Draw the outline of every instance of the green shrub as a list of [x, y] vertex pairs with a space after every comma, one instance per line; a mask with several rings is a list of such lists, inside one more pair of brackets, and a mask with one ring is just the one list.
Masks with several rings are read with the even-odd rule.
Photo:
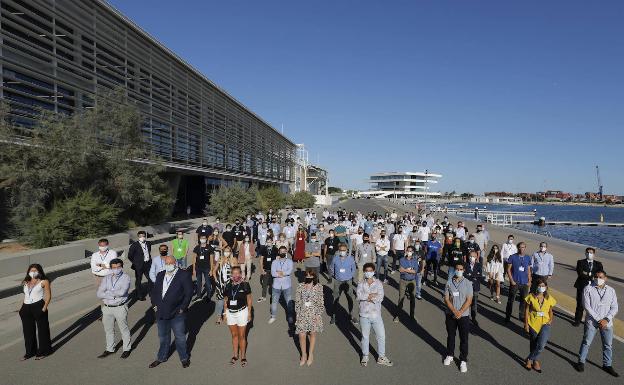
[[79, 192], [76, 196], [62, 200], [55, 204], [49, 212], [41, 214], [33, 211], [24, 224], [27, 228], [22, 230], [24, 234], [29, 234], [26, 240], [31, 245], [40, 248], [60, 245], [72, 240], [97, 237], [115, 232], [120, 228], [119, 217], [121, 210], [114, 205], [107, 202], [100, 196], [91, 190]]
[[287, 203], [287, 197], [279, 188], [275, 187], [269, 187], [258, 191], [257, 196], [257, 207], [265, 212], [270, 209], [279, 210], [284, 208]]
[[301, 209], [310, 208], [314, 206], [316, 202], [315, 196], [306, 191], [301, 191], [289, 196], [289, 203], [293, 208], [297, 209]]
[[257, 191], [254, 187], [247, 189], [242, 186], [237, 184], [232, 186], [223, 186], [213, 193], [210, 199], [210, 203], [207, 207], [206, 212], [219, 217], [224, 221], [228, 222], [232, 222], [237, 218], [241, 218], [257, 210]]

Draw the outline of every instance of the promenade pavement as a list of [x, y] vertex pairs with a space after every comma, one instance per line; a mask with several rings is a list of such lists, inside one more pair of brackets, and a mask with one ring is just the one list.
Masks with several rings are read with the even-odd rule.
[[[132, 302], [129, 314], [134, 349], [127, 361], [119, 358], [121, 352], [103, 359], [96, 358], [105, 348], [103, 327], [97, 319], [98, 313], [92, 278], [87, 270], [56, 279], [52, 285], [54, 298], [49, 310], [53, 341], [57, 352], [41, 361], [18, 361], [24, 351], [17, 311], [22, 296], [13, 296], [0, 301], [0, 384], [29, 384], [35, 381], [50, 384], [129, 384], [133, 383], [186, 384], [226, 383], [283, 384], [413, 384], [417, 383], [446, 384], [459, 381], [463, 384], [548, 384], [559, 383], [588, 384], [592, 383], [617, 384], [622, 382], [602, 372], [599, 337], [594, 341], [585, 373], [579, 375], [573, 368], [582, 336], [582, 329], [570, 326], [570, 317], [565, 311], [557, 310], [550, 342], [541, 358], [544, 373], [528, 372], [521, 365], [528, 352], [528, 341], [517, 318], [518, 306], [514, 306], [514, 319], [510, 326], [503, 326], [505, 304], [497, 305], [483, 291], [479, 298], [479, 320], [481, 328], [470, 336], [469, 372], [461, 374], [456, 364], [449, 367], [442, 366], [446, 338], [440, 288], [425, 287], [422, 301], [416, 301], [416, 321], [410, 321], [404, 312], [400, 324], [394, 324], [390, 313], [395, 311], [398, 275], [391, 275], [383, 306], [383, 315], [386, 331], [386, 352], [395, 365], [391, 368], [380, 366], [372, 362], [365, 368], [360, 367], [359, 328], [347, 322], [345, 310], [338, 312], [338, 325], [330, 325], [328, 316], [324, 316], [325, 330], [318, 338], [314, 364], [310, 367], [298, 367], [299, 355], [296, 340], [288, 335], [283, 306], [275, 323], [268, 326], [269, 302], [255, 303], [259, 290], [259, 275], [255, 272], [252, 278], [254, 302], [254, 320], [249, 332], [248, 367], [230, 367], [231, 342], [228, 327], [215, 325], [214, 305], [205, 301], [194, 303], [188, 313], [189, 346], [191, 350], [191, 367], [183, 369], [175, 352], [167, 363], [148, 370], [148, 364], [154, 360], [158, 345], [156, 326], [152, 324], [148, 302]], [[338, 204], [348, 210], [370, 211], [405, 207], [371, 200], [353, 200]], [[624, 344], [614, 340], [614, 368], [622, 372], [624, 367], [621, 361]], [[330, 303], [330, 291], [325, 287], [326, 306]], [[340, 304], [346, 308], [344, 296]], [[372, 346], [376, 345], [372, 334]]]

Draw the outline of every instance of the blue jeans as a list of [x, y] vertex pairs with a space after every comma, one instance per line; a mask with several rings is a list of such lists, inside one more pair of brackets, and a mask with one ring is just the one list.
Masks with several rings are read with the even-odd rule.
[[533, 361], [537, 360], [544, 349], [548, 341], [551, 331], [551, 325], [543, 325], [539, 333], [537, 333], [531, 328], [529, 328], [530, 340], [530, 352], [527, 359]]
[[382, 317], [379, 315], [373, 318], [365, 317], [360, 316], [361, 333], [362, 333], [361, 347], [363, 356], [369, 356], [369, 340], [371, 326], [375, 333], [376, 338], [377, 342], [377, 350], [380, 357], [385, 357], [385, 330]]
[[293, 324], [294, 303], [292, 297], [291, 288], [282, 289], [278, 289], [274, 287], [272, 289], [272, 300], [270, 309], [271, 313], [271, 318], [276, 318], [277, 309], [279, 302], [281, 296], [283, 295], [286, 303], [287, 320], [289, 324]]
[[187, 266], [186, 257], [184, 257], [180, 259], [176, 259], [177, 264], [179, 268], [186, 269]]
[[405, 255], [405, 251], [403, 250], [395, 250], [392, 254], [392, 259], [391, 270], [398, 270], [399, 263], [400, 259], [404, 257]]
[[448, 271], [448, 276], [447, 280], [450, 281], [453, 277], [455, 274], [455, 267], [453, 266], [449, 266]]
[[588, 354], [589, 348], [597, 331], [599, 331], [601, 336], [602, 342], [603, 362], [603, 366], [612, 366], [612, 351], [613, 329], [612, 327], [606, 328], [602, 330], [598, 328], [598, 323], [591, 319], [585, 321], [583, 341], [580, 348], [579, 355], [579, 363], [585, 363]]
[[224, 299], [217, 299], [215, 305], [215, 313], [217, 317], [219, 317], [223, 315], [224, 307]]
[[171, 331], [173, 331], [175, 342], [177, 352], [181, 361], [189, 360], [186, 343], [186, 314], [177, 314], [173, 319], [167, 320], [161, 319], [157, 320], [158, 333], [160, 345], [157, 357], [158, 361], [163, 362], [167, 361], [171, 342]]
[[387, 278], [388, 266], [388, 255], [379, 255], [378, 253], [376, 261], [376, 275], [379, 280], [380, 278], [380, 273], [382, 265], [383, 265], [384, 271], [384, 278], [388, 279]]
[[422, 280], [422, 275], [421, 273], [417, 273], [416, 276], [416, 296], [419, 297], [421, 296]]
[[199, 296], [202, 292], [202, 281], [204, 281], [204, 290], [205, 288], [207, 298], [210, 298], [211, 292], [211, 286], [210, 269], [205, 269], [195, 268], [196, 278], [196, 295]]

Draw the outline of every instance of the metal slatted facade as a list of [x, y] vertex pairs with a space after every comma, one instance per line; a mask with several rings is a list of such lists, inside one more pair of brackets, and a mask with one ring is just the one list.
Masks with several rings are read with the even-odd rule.
[[39, 108], [66, 114], [92, 106], [94, 95], [121, 85], [145, 115], [143, 133], [153, 152], [173, 166], [223, 176], [232, 179], [288, 184], [294, 180], [295, 144], [281, 134], [106, 3], [98, 0], [0, 0], [0, 74], [2, 81], [0, 96], [10, 102], [12, 117], [20, 124], [31, 126]]

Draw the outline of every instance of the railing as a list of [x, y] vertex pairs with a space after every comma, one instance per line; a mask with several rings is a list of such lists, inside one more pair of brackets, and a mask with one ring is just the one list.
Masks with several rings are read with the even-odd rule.
[[513, 215], [511, 214], [504, 214], [488, 213], [486, 216], [486, 221], [494, 225], [505, 226], [511, 226], [513, 223]]

